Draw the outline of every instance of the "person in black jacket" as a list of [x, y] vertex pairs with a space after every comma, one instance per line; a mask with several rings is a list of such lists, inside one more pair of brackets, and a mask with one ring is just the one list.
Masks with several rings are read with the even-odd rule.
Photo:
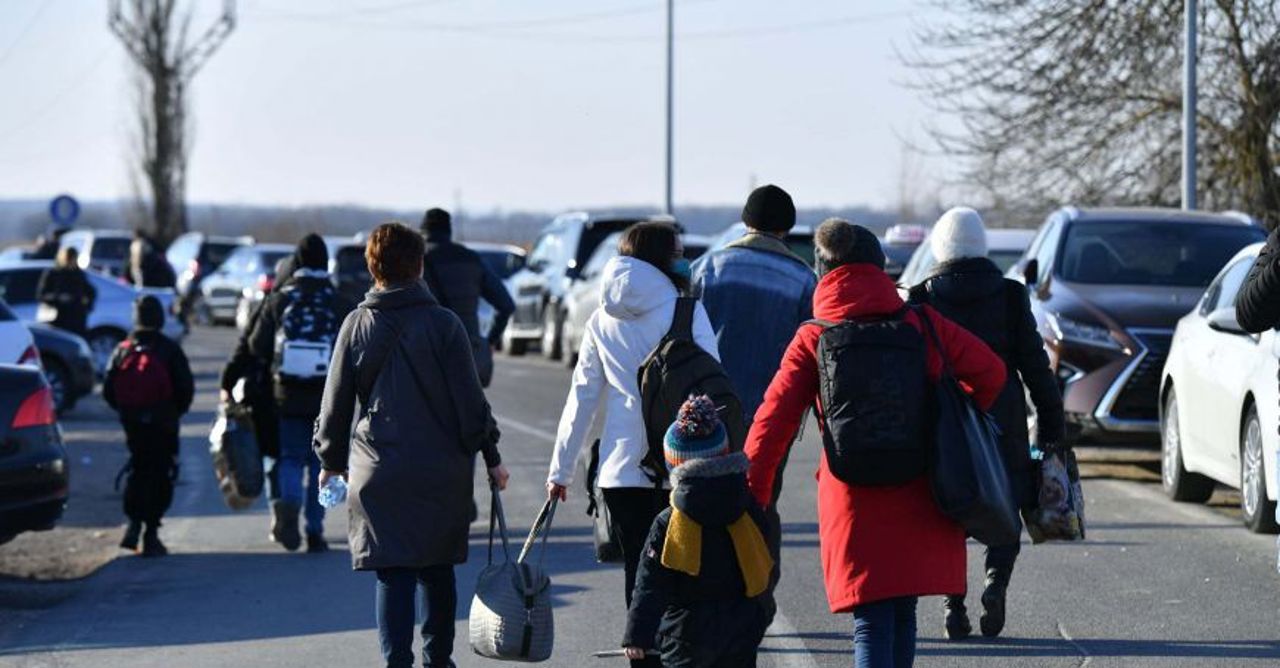
[[37, 289], [37, 298], [42, 307], [51, 308], [57, 313], [54, 319], [50, 321], [51, 325], [82, 337], [86, 335], [88, 314], [93, 308], [97, 295], [96, 290], [78, 264], [78, 251], [72, 247], [61, 248], [58, 254], [55, 267], [44, 272], [39, 281]]
[[125, 279], [137, 287], [164, 288], [174, 288], [176, 284], [176, 273], [162, 252], [157, 249], [155, 243], [141, 231], [135, 231], [130, 247], [129, 259]]
[[268, 494], [272, 501], [271, 539], [289, 551], [298, 550], [303, 539], [299, 531], [299, 512], [305, 507], [307, 552], [322, 552], [328, 550], [323, 535], [324, 510], [318, 502], [318, 480], [320, 465], [311, 448], [314, 423], [320, 409], [328, 363], [339, 325], [353, 307], [337, 293], [328, 273], [328, 251], [322, 237], [311, 233], [299, 242], [293, 256], [294, 271], [287, 281], [265, 299], [246, 338], [247, 352], [259, 369], [269, 370], [277, 412], [279, 456], [269, 463], [268, 483], [275, 483]]
[[[916, 304], [928, 304], [977, 336], [1001, 356], [1010, 372], [1005, 387], [992, 410], [1001, 430], [1001, 451], [1019, 507], [1029, 510], [1037, 505], [1037, 472], [1030, 455], [1026, 399], [1028, 390], [1037, 415], [1037, 446], [1046, 453], [1063, 444], [1065, 424], [1061, 391], [1044, 349], [1024, 285], [1004, 278], [999, 268], [987, 257], [986, 231], [980, 215], [970, 208], [954, 208], [942, 215], [932, 232], [930, 241], [937, 264], [928, 279], [911, 289], [911, 301]], [[1004, 627], [1006, 590], [1021, 546], [1017, 544], [988, 546], [981, 630], [986, 637], [998, 636]], [[947, 637], [961, 640], [972, 632], [963, 595], [944, 599]]]
[[762, 510], [752, 501], [745, 481], [749, 463], [744, 453], [731, 453], [728, 437], [713, 401], [703, 395], [686, 401], [664, 439], [664, 453], [672, 475], [671, 505], [655, 518], [641, 559], [622, 645], [633, 666], [655, 650], [666, 668], [753, 668], [771, 613], [768, 589], [773, 563], [764, 532], [769, 525]]
[[[421, 226], [426, 238], [424, 276], [432, 293], [441, 304], [456, 314], [461, 320], [472, 342], [473, 354], [483, 387], [488, 387], [493, 373], [492, 351], [499, 346], [508, 321], [515, 308], [513, 300], [502, 281], [482, 260], [477, 253], [452, 240], [451, 216], [448, 212], [438, 208], [432, 208], [426, 212]], [[477, 313], [480, 299], [489, 303], [494, 311], [492, 326], [486, 336], [481, 335]]]
[[1237, 298], [1236, 305], [1237, 319], [1242, 328], [1249, 332], [1257, 333], [1280, 326], [1280, 227], [1270, 233], [1264, 246], [1251, 269]]
[[116, 349], [103, 385], [104, 400], [119, 413], [130, 454], [124, 499], [124, 512], [130, 520], [120, 547], [137, 551], [140, 534], [142, 539], [142, 555], [147, 557], [162, 556], [169, 552], [157, 536], [162, 518], [170, 506], [178, 467], [180, 417], [189, 411], [194, 395], [194, 383], [188, 360], [180, 346], [161, 333], [165, 316], [162, 304], [153, 296], [142, 296], [134, 304], [135, 331]]

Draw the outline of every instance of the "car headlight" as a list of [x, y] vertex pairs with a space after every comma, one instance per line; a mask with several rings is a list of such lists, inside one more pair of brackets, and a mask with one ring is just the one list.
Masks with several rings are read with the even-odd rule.
[[1064, 341], [1115, 350], [1122, 350], [1121, 344], [1115, 340], [1110, 331], [1106, 328], [1069, 319], [1060, 315], [1050, 314], [1047, 322], [1055, 335], [1060, 341]]

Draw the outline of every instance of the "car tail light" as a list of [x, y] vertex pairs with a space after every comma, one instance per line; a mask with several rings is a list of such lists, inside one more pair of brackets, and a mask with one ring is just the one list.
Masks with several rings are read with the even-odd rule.
[[259, 276], [257, 285], [258, 289], [264, 293], [268, 293], [273, 289], [274, 281], [274, 276], [267, 274], [263, 274]]
[[38, 349], [34, 345], [30, 345], [22, 353], [17, 362], [18, 365], [26, 365], [41, 368], [41, 362]]
[[26, 398], [20, 405], [14, 417], [11, 427], [15, 429], [31, 427], [52, 425], [56, 423], [56, 412], [54, 404], [52, 390], [46, 385], [38, 389]]

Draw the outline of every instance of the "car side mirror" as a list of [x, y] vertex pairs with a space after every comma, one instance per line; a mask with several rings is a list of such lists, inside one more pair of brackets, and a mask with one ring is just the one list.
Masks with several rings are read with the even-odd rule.
[[1249, 334], [1238, 322], [1234, 308], [1221, 308], [1210, 313], [1207, 320], [1210, 328], [1216, 331], [1232, 334], [1245, 335]]
[[1039, 270], [1038, 261], [1035, 257], [1026, 262], [1023, 268], [1023, 275], [1026, 285], [1030, 287], [1037, 285], [1039, 278]]

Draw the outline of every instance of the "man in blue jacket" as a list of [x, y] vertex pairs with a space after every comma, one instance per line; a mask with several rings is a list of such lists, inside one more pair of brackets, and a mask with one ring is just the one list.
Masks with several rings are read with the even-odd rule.
[[[817, 279], [812, 269], [789, 249], [784, 240], [796, 223], [796, 209], [790, 196], [776, 185], [766, 185], [752, 191], [743, 209], [742, 218], [748, 229], [746, 234], [726, 247], [700, 258], [693, 268], [692, 282], [695, 292], [699, 292], [716, 335], [722, 364], [738, 394], [749, 426], [790, 342], [801, 324], [812, 318], [812, 301]], [[775, 507], [783, 476], [777, 475], [772, 504], [766, 509], [772, 536], [780, 537], [780, 519]], [[779, 540], [771, 545], [775, 563], [778, 559]]]

